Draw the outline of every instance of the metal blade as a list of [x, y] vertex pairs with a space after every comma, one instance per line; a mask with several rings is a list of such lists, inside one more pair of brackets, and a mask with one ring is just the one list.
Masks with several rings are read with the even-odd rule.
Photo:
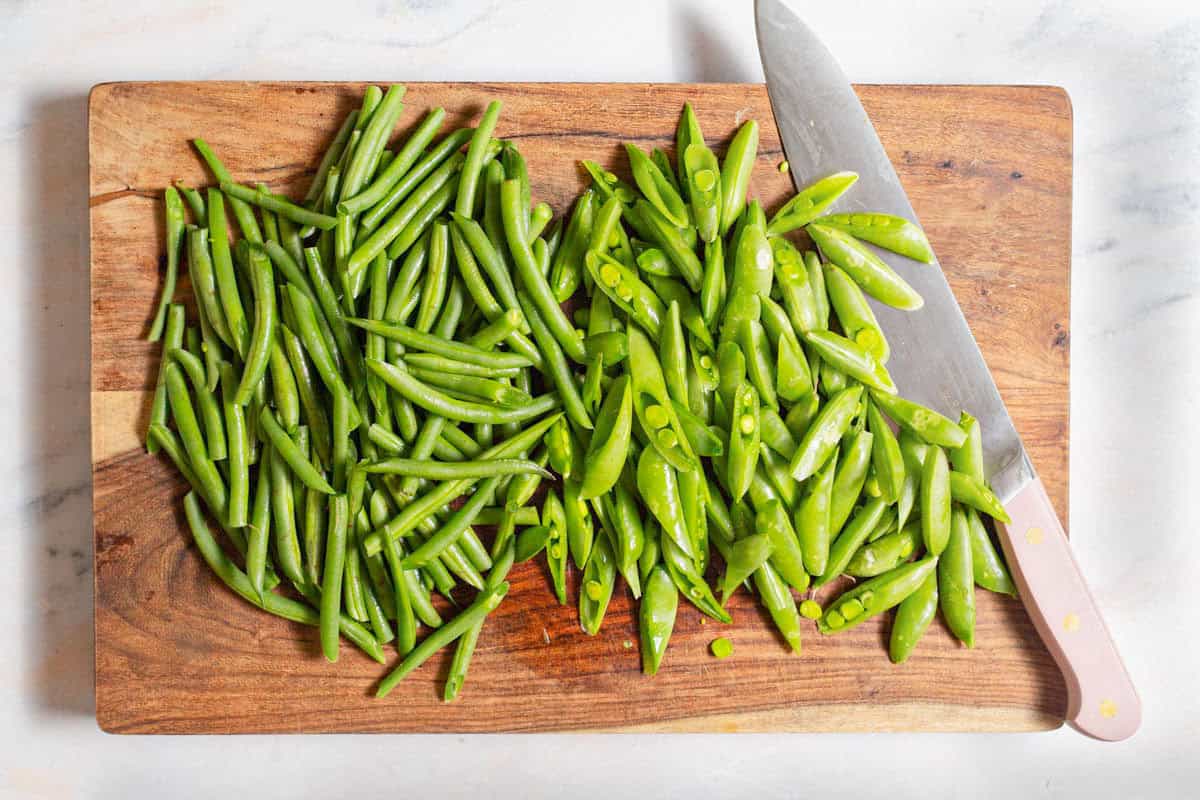
[[[917, 220], [896, 173], [860, 101], [836, 61], [812, 31], [780, 0], [756, 0], [757, 36], [770, 99], [779, 133], [797, 188], [837, 171], [852, 170], [861, 176], [858, 181], [832, 211], [877, 211]], [[871, 302], [892, 348], [888, 368], [903, 395], [955, 419], [963, 409], [978, 418], [982, 429], [985, 470], [1001, 500], [1007, 501], [1034, 476], [1034, 471], [975, 340], [938, 263], [925, 265], [874, 247], [875, 251], [924, 297], [924, 307], [911, 313]]]

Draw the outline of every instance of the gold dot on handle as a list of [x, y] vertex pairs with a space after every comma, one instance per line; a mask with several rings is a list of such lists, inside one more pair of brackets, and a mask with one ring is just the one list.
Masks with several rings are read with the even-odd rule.
[[1113, 719], [1117, 714], [1117, 706], [1113, 701], [1105, 699], [1100, 704], [1100, 712], [1101, 716], [1107, 719]]
[[1074, 613], [1068, 613], [1064, 619], [1063, 626], [1067, 632], [1076, 632], [1080, 627], [1081, 621], [1079, 616]]
[[1025, 535], [1027, 542], [1032, 545], [1036, 545], [1041, 543], [1043, 539], [1043, 532], [1041, 528], [1037, 527], [1033, 527], [1028, 529]]

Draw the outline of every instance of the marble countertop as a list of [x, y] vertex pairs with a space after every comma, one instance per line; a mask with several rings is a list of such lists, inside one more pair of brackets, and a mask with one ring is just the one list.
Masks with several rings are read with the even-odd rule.
[[247, 737], [113, 737], [99, 732], [93, 719], [89, 446], [86, 97], [95, 82], [140, 79], [761, 81], [749, 2], [693, 0], [566, 3], [559, 0], [342, 0], [332, 20], [328, 3], [9, 1], [0, 4], [0, 186], [0, 285], [9, 307], [0, 317], [0, 361], [7, 373], [0, 395], [0, 564], [0, 629], [11, 636], [0, 664], [0, 797], [209, 797], [228, 789], [291, 797], [396, 787], [436, 796], [617, 796], [633, 787], [649, 796], [779, 796], [880, 789], [892, 796], [1183, 796], [1200, 780], [1195, 678], [1200, 669], [1200, 640], [1189, 626], [1200, 617], [1200, 536], [1184, 501], [1200, 484], [1196, 397], [1200, 396], [1200, 258], [1200, 11], [1184, 0], [1000, 0], [951, 4], [936, 0], [815, 4], [808, 18], [856, 82], [1037, 83], [1065, 86], [1076, 114], [1072, 294], [1071, 517], [1075, 551], [1143, 697], [1145, 722], [1139, 736], [1123, 745], [1099, 745], [1067, 729], [1039, 735]]

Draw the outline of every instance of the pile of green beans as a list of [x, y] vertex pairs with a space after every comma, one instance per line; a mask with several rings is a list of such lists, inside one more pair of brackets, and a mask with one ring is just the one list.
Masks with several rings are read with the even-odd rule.
[[[149, 339], [163, 342], [146, 447], [165, 453], [189, 483], [185, 516], [202, 557], [234, 592], [270, 613], [318, 627], [323, 653], [336, 662], [342, 636], [382, 664], [390, 642], [402, 660], [376, 687], [382, 697], [442, 646], [456, 646], [444, 699], [458, 696], [486, 618], [507, 595], [509, 568], [544, 554], [556, 598], [568, 602], [570, 570], [581, 571], [577, 613], [586, 634], [597, 634], [620, 579], [639, 604], [643, 671], [653, 675], [662, 663], [682, 596], [706, 616], [729, 624], [728, 599], [742, 587], [758, 595], [788, 646], [801, 649], [801, 611], [825, 634], [845, 630], [895, 606], [891, 658], [905, 660], [939, 608], [956, 637], [974, 644], [974, 587], [1016, 593], [982, 516], [1006, 518], [984, 478], [979, 424], [965, 413], [958, 423], [899, 397], [887, 371], [888, 345], [866, 298], [907, 309], [919, 309], [921, 298], [863, 242], [930, 262], [929, 244], [915, 224], [882, 214], [824, 214], [857, 176], [840, 172], [801, 191], [771, 218], [746, 195], [757, 152], [757, 123], [741, 126], [722, 161], [708, 148], [690, 105], [679, 122], [676, 157], [627, 145], [632, 185], [592, 161], [583, 163], [591, 183], [563, 220], [533, 199], [527, 165], [514, 144], [495, 137], [501, 105], [489, 104], [477, 125], [438, 136], [446, 113], [434, 107], [405, 140], [388, 146], [403, 109], [404, 87], [369, 88], [334, 137], [302, 202], [236, 180], [206, 141], [192, 142], [214, 178], [206, 192], [168, 186], [165, 192], [167, 271]], [[865, 580], [819, 609], [814, 593], [844, 576]], [[191, 325], [175, 289], [190, 285], [196, 314]], [[800, 249], [787, 234], [800, 228], [816, 249]], [[212, 537], [210, 521], [222, 530], [227, 547]], [[496, 532], [486, 545], [477, 528]]]

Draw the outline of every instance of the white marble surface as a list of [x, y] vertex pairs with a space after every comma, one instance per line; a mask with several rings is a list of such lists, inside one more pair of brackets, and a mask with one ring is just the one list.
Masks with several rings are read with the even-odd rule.
[[815, 3], [808, 16], [855, 81], [870, 82], [1052, 83], [1066, 86], [1074, 102], [1076, 140], [1072, 344], [1072, 518], [1076, 552], [1145, 699], [1145, 727], [1130, 743], [1102, 746], [1067, 730], [1042, 735], [353, 737], [131, 738], [99, 734], [92, 715], [85, 94], [96, 82], [129, 79], [594, 80], [761, 81], [749, 2], [613, 0], [603, 3], [344, 0], [320, 3], [0, 0], [0, 275], [6, 310], [0, 314], [0, 520], [0, 628], [6, 640], [0, 666], [0, 797], [204, 797], [239, 789], [260, 797], [418, 790], [417, 795], [614, 797], [635, 789], [649, 796], [791, 796], [857, 790], [893, 796], [1196, 796], [1197, 717], [1200, 536], [1186, 504], [1200, 485], [1196, 407], [1200, 383], [1200, 265], [1200, 12], [1186, 0], [1026, 0]]

